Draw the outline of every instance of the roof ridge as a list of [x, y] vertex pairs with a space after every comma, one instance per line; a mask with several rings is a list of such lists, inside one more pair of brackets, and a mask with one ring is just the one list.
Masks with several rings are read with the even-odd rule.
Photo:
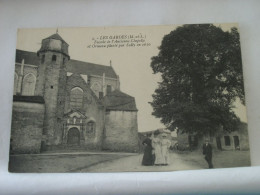
[[27, 52], [33, 53], [37, 55], [37, 52], [30, 51], [18, 49], [16, 49], [16, 51]]
[[[107, 96], [111, 95], [115, 96], [119, 95], [117, 96], [120, 97], [120, 94], [128, 97], [134, 98], [134, 97], [124, 92], [123, 93], [120, 89], [116, 89], [108, 94], [107, 95]], [[115, 92], [117, 92], [121, 93], [119, 94]]]
[[107, 106], [108, 108], [121, 106], [124, 105], [126, 105], [133, 102], [135, 100], [133, 100], [119, 104]]
[[[84, 61], [80, 60], [70, 59], [70, 61], [75, 61], [85, 63], [92, 64], [94, 65], [107, 67], [114, 69], [112, 67], [108, 65], [98, 64], [91, 62]], [[115, 72], [115, 71], [114, 70], [114, 72]]]

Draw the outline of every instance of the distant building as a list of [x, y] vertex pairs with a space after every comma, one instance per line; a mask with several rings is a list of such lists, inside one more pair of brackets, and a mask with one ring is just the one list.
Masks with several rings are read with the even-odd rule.
[[247, 124], [245, 123], [240, 123], [240, 124], [237, 130], [232, 132], [225, 132], [225, 131], [221, 129], [213, 135], [201, 136], [195, 134], [191, 134], [183, 133], [180, 129], [178, 132], [177, 137], [179, 148], [185, 150], [191, 150], [201, 148], [205, 138], [209, 138], [210, 142], [215, 149], [222, 150], [249, 150], [249, 146], [248, 133]]
[[138, 142], [137, 107], [136, 107], [135, 98], [121, 92], [119, 77], [115, 72], [112, 66], [106, 66], [70, 59], [68, 48], [69, 46], [60, 35], [56, 33], [42, 40], [41, 47], [38, 52], [32, 52], [20, 50], [16, 51], [13, 109], [12, 122], [11, 145], [11, 152], [16, 153], [37, 153], [43, 150], [47, 150], [59, 148], [71, 148], [88, 149], [120, 151], [137, 151], [139, 147]]

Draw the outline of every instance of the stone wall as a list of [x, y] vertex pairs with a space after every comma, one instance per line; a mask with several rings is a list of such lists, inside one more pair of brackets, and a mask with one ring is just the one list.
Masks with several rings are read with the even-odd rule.
[[137, 121], [137, 112], [133, 111], [107, 111], [105, 118], [106, 123], [105, 128], [105, 132], [103, 145], [103, 149], [106, 150], [117, 151], [134, 152], [138, 152], [139, 148], [139, 143]]
[[[37, 83], [36, 87], [37, 95], [43, 95], [45, 102], [45, 112], [44, 127], [43, 132], [46, 137], [46, 145], [56, 145], [61, 144], [62, 139], [61, 138], [61, 113], [64, 113], [64, 101], [59, 101], [59, 97], [65, 95], [65, 90], [63, 90], [63, 87], [66, 83], [66, 77], [65, 66], [63, 62], [64, 55], [60, 53], [48, 51], [40, 54], [41, 58], [44, 53], [45, 56], [44, 63], [40, 65], [37, 79]], [[52, 61], [53, 55], [56, 55], [56, 61]], [[60, 83], [60, 81], [64, 81], [64, 83]]]
[[72, 75], [68, 77], [67, 81], [65, 109], [65, 113], [70, 112], [72, 108], [70, 106], [70, 93], [73, 88], [78, 87], [82, 89], [83, 91], [83, 102], [82, 106], [79, 110], [80, 112], [84, 114], [87, 118], [86, 122], [88, 122], [88, 120], [94, 120], [95, 122], [95, 136], [89, 136], [85, 133], [84, 132], [85, 142], [84, 147], [91, 149], [100, 149], [102, 144], [104, 125], [104, 117], [105, 109], [101, 102], [100, 101], [95, 95], [93, 91], [91, 90], [89, 86], [80, 75], [76, 74], [72, 74]]
[[[103, 97], [104, 96], [106, 95], [106, 86], [109, 85], [112, 87], [112, 91], [116, 89], [119, 89], [119, 82], [118, 80], [113, 78], [109, 78], [105, 77], [105, 84]], [[90, 86], [94, 85], [96, 83], [100, 86], [101, 90], [102, 93], [103, 88], [102, 90], [103, 86], [103, 78], [101, 77], [93, 76], [89, 76], [90, 78], [89, 77], [90, 81]], [[98, 93], [97, 95], [96, 93], [97, 97], [99, 97]]]
[[11, 136], [10, 153], [40, 153], [42, 134], [44, 115], [44, 103], [18, 102], [13, 102], [12, 122], [11, 131]]

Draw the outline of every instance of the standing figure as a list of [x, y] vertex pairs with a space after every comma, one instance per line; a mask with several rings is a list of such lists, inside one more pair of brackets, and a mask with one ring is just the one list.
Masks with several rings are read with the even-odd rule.
[[154, 160], [152, 152], [152, 145], [151, 141], [152, 142], [150, 138], [148, 137], [141, 143], [145, 146], [144, 151], [144, 153], [142, 161], [142, 165], [147, 166], [152, 166], [154, 162]]
[[155, 161], [154, 164], [158, 166], [158, 165], [162, 165], [164, 162], [162, 156], [162, 149], [161, 140], [158, 134], [155, 138], [153, 133], [151, 137], [152, 139], [152, 146], [154, 150], [155, 157]]
[[168, 165], [169, 155], [169, 149], [171, 145], [171, 142], [168, 138], [167, 140], [167, 135], [163, 134], [162, 137], [162, 143], [161, 141], [162, 149], [162, 164], [164, 165]]
[[209, 168], [213, 168], [212, 159], [212, 147], [209, 143], [209, 141], [207, 138], [205, 141], [205, 144], [203, 144], [203, 153], [205, 156], [205, 160], [207, 161]]

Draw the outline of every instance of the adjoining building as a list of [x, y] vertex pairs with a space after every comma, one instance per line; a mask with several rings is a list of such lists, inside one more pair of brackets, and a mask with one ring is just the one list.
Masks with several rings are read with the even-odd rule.
[[73, 148], [102, 150], [103, 149], [114, 151], [123, 151], [136, 152], [139, 148], [138, 138], [137, 109], [134, 97], [129, 96], [121, 91], [119, 77], [116, 73], [111, 64], [108, 66], [102, 65], [70, 59], [69, 51], [68, 50], [69, 46], [58, 33], [56, 33], [42, 40], [41, 48], [36, 52], [17, 50], [16, 54], [13, 107], [11, 134], [11, 153], [38, 153], [44, 150]]
[[246, 123], [241, 122], [237, 130], [232, 132], [227, 132], [220, 128], [218, 132], [217, 131], [214, 135], [210, 135], [200, 136], [196, 134], [192, 134], [184, 133], [180, 130], [178, 130], [177, 137], [178, 142], [178, 146], [180, 150], [188, 150], [201, 149], [204, 142], [205, 138], [208, 138], [213, 147], [214, 148], [220, 150], [249, 150], [248, 128]]

